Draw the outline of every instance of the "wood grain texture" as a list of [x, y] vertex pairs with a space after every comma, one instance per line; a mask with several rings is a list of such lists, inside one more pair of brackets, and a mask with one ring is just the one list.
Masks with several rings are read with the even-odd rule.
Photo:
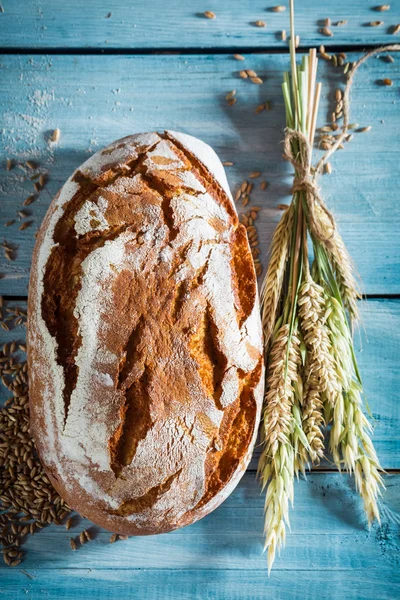
[[[75, 0], [60, 4], [51, 0], [25, 0], [21, 2], [2, 0], [4, 12], [0, 14], [0, 45], [9, 48], [119, 48], [127, 49], [214, 48], [252, 48], [269, 47], [284, 48], [280, 33], [290, 28], [288, 10], [282, 13], [271, 12], [270, 8], [280, 3], [261, 0], [201, 0], [164, 2], [160, 0], [154, 0], [150, 3], [101, 0], [83, 3]], [[309, 0], [303, 0], [297, 5], [296, 26], [302, 45], [343, 44], [349, 46], [388, 43], [394, 39], [390, 33], [391, 27], [400, 22], [400, 6], [397, 0], [391, 2], [391, 11], [382, 14], [373, 10], [378, 3], [374, 0], [337, 0], [329, 5]], [[335, 37], [327, 37], [321, 34], [320, 30], [326, 17], [330, 17], [333, 24], [340, 20], [348, 20], [347, 26], [331, 28]], [[203, 17], [204, 10], [214, 11], [216, 18], [212, 20]], [[371, 27], [366, 24], [378, 20], [385, 21], [381, 27]], [[266, 22], [266, 28], [254, 27], [257, 20]]]
[[[382, 464], [385, 469], [400, 469], [400, 405], [399, 401], [400, 377], [400, 300], [382, 300], [365, 301], [361, 306], [362, 325], [360, 336], [356, 335], [356, 348], [367, 400], [369, 404], [375, 429], [373, 440]], [[21, 342], [25, 340], [25, 327], [21, 326], [7, 332], [1, 330], [0, 338], [2, 343], [15, 340]], [[250, 465], [251, 470], [255, 471], [260, 449], [256, 449], [253, 459]], [[19, 306], [25, 309], [25, 304], [20, 302], [6, 302], [5, 307], [12, 307]], [[0, 385], [0, 401], [6, 399], [9, 395], [4, 387]], [[332, 468], [331, 462], [327, 461], [321, 466]]]
[[[253, 170], [262, 170], [262, 178], [256, 180], [251, 202], [263, 206], [258, 223], [264, 265], [272, 233], [281, 214], [276, 205], [290, 200], [290, 166], [281, 158], [284, 118], [281, 84], [282, 71], [288, 68], [288, 57], [273, 55], [246, 55], [245, 66], [256, 70], [265, 81], [263, 85], [255, 85], [238, 77], [238, 63], [228, 55], [152, 56], [1, 56], [0, 65], [3, 84], [0, 89], [0, 101], [3, 108], [3, 132], [0, 148], [4, 168], [6, 156], [17, 163], [30, 158], [38, 163], [42, 172], [48, 173], [49, 180], [37, 201], [25, 209], [33, 226], [22, 232], [18, 230], [19, 222], [10, 227], [3, 225], [14, 218], [24, 199], [33, 192], [32, 171], [16, 165], [11, 171], [0, 169], [0, 190], [3, 196], [0, 211], [0, 236], [16, 244], [17, 261], [9, 262], [0, 256], [0, 293], [26, 296], [30, 262], [35, 232], [53, 195], [77, 166], [95, 150], [115, 139], [138, 131], [170, 129], [192, 134], [211, 144], [222, 159], [235, 162], [227, 171], [232, 190]], [[400, 292], [400, 240], [397, 234], [400, 221], [398, 197], [400, 115], [397, 104], [400, 60], [391, 65], [380, 59], [372, 59], [360, 72], [352, 98], [353, 119], [363, 125], [373, 125], [370, 133], [356, 133], [352, 142], [332, 159], [335, 174], [323, 177], [321, 183], [328, 205], [336, 214], [341, 231], [363, 281], [364, 291], [369, 294], [395, 294]], [[324, 85], [320, 124], [324, 124], [332, 108], [335, 87], [345, 83], [341, 71], [322, 61], [320, 75]], [[57, 127], [61, 130], [60, 144], [52, 147], [47, 142], [50, 132]], [[237, 103], [229, 108], [225, 99], [226, 91], [237, 89]], [[376, 83], [389, 74], [396, 83], [390, 89]], [[256, 114], [256, 107], [267, 100], [272, 102], [272, 110]], [[268, 189], [261, 193], [259, 181], [265, 178], [269, 183]]]
[[400, 475], [387, 476], [387, 489], [382, 504], [383, 528], [374, 527], [368, 532], [360, 502], [347, 477], [336, 474], [314, 474], [295, 484], [295, 510], [291, 513], [292, 531], [288, 536], [284, 555], [277, 560], [271, 579], [267, 578], [265, 557], [262, 553], [263, 499], [253, 473], [247, 473], [231, 496], [212, 514], [192, 526], [164, 535], [135, 538], [109, 545], [109, 533], [92, 528], [95, 539], [74, 552], [69, 548], [69, 538], [77, 535], [91, 523], [76, 518], [74, 527], [67, 533], [63, 527], [49, 527], [30, 538], [26, 545], [27, 558], [19, 568], [12, 570], [0, 566], [0, 588], [7, 599], [35, 598], [45, 589], [47, 598], [101, 598], [141, 599], [170, 598], [249, 599], [269, 597], [278, 598], [320, 598], [324, 583], [329, 582], [329, 597], [335, 599], [349, 598], [394, 599], [399, 592], [400, 578], [397, 572], [399, 547], [400, 489]]
[[376, 569], [355, 569], [351, 572], [319, 570], [317, 565], [306, 572], [292, 570], [276, 572], [268, 579], [265, 571], [256, 570], [238, 571], [233, 569], [222, 571], [210, 570], [206, 571], [195, 569], [178, 571], [174, 570], [119, 570], [111, 569], [100, 571], [91, 568], [84, 571], [68, 570], [51, 571], [43, 570], [27, 575], [21, 571], [14, 574], [6, 571], [2, 584], [5, 593], [14, 600], [34, 600], [44, 597], [48, 600], [75, 600], [80, 597], [89, 600], [104, 600], [109, 598], [123, 600], [261, 600], [268, 598], [276, 600], [319, 600], [328, 594], [331, 600], [394, 600], [399, 597], [399, 586], [400, 578], [396, 570], [386, 569], [383, 573]]
[[[120, 0], [58, 3], [53, 0], [0, 0], [5, 12], [0, 12], [0, 49], [114, 49], [120, 56], [43, 56], [0, 56], [1, 167], [9, 156], [16, 164], [32, 158], [50, 178], [35, 203], [25, 209], [34, 226], [20, 233], [17, 212], [32, 189], [31, 172], [17, 165], [9, 172], [0, 167], [0, 237], [15, 245], [17, 260], [9, 264], [0, 252], [0, 294], [26, 296], [33, 237], [53, 194], [80, 163], [98, 148], [121, 136], [140, 131], [169, 128], [196, 135], [213, 146], [222, 159], [236, 163], [226, 171], [233, 190], [253, 170], [260, 170], [270, 187], [262, 194], [257, 179], [251, 202], [262, 206], [259, 223], [264, 265], [269, 241], [280, 216], [277, 204], [289, 201], [290, 167], [280, 159], [284, 113], [280, 87], [282, 70], [289, 68], [287, 54], [245, 54], [245, 62], [235, 62], [231, 53], [274, 48], [287, 52], [279, 31], [288, 29], [288, 11], [274, 14], [268, 9], [279, 2], [226, 0], [132, 3]], [[291, 512], [292, 533], [288, 535], [287, 546], [268, 580], [262, 549], [262, 498], [255, 477], [256, 456], [238, 487], [219, 509], [193, 526], [169, 534], [108, 543], [109, 533], [98, 531], [94, 540], [74, 553], [69, 548], [69, 538], [91, 524], [82, 519], [70, 532], [54, 527], [44, 529], [26, 542], [27, 560], [14, 570], [0, 565], [0, 599], [125, 600], [243, 600], [274, 599], [393, 600], [400, 597], [399, 557], [400, 475], [385, 475], [386, 489], [382, 504], [382, 527], [368, 531], [360, 501], [349, 478], [335, 473], [314, 472], [295, 485], [295, 510]], [[374, 58], [360, 72], [353, 95], [352, 120], [372, 127], [370, 134], [357, 134], [351, 144], [331, 161], [335, 172], [320, 181], [325, 197], [338, 218], [340, 229], [354, 258], [367, 294], [400, 294], [399, 204], [398, 200], [400, 115], [399, 108], [400, 55], [393, 64]], [[358, 355], [375, 426], [374, 441], [385, 468], [399, 469], [400, 300], [373, 299], [361, 308], [368, 340]], [[388, 31], [400, 21], [400, 2], [392, 1], [389, 13], [374, 12], [375, 0], [337, 0], [329, 6], [314, 0], [296, 2], [296, 23], [302, 46], [323, 44], [361, 50], [366, 45], [400, 41]], [[339, 71], [323, 62], [320, 74], [325, 89], [319, 123], [323, 124], [332, 107], [335, 88], [345, 82]], [[151, 52], [208, 49], [231, 54], [152, 56]], [[320, 35], [321, 20], [329, 16], [333, 22], [347, 18], [348, 24], [341, 28], [333, 26], [334, 38]], [[237, 77], [240, 68], [254, 68], [266, 81], [259, 87]], [[23, 326], [9, 332], [0, 330], [0, 343], [26, 337]], [[61, 128], [61, 143], [50, 148], [46, 140], [55, 127]], [[225, 93], [237, 89], [237, 104], [227, 107]], [[255, 115], [257, 105], [271, 100], [273, 110]], [[378, 84], [386, 76], [394, 80], [393, 88], [384, 88]], [[207, 9], [217, 14], [215, 21], [200, 16]], [[148, 52], [150, 56], [124, 54], [124, 49]], [[366, 22], [383, 19], [383, 27], [367, 27]], [[255, 28], [257, 18], [267, 22], [266, 28]], [[14, 217], [18, 222], [7, 229], [3, 224]]]

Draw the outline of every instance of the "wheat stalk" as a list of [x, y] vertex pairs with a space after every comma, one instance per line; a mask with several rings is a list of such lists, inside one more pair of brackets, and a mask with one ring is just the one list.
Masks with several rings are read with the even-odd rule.
[[[317, 462], [324, 454], [323, 425], [331, 423], [330, 448], [335, 464], [355, 475], [356, 485], [363, 499], [368, 521], [379, 518], [377, 500], [382, 484], [379, 462], [370, 438], [371, 427], [362, 410], [362, 387], [352, 341], [351, 321], [359, 316], [357, 302], [360, 297], [350, 258], [336, 227], [334, 219], [320, 197], [315, 180], [321, 161], [314, 170], [311, 166], [311, 150], [314, 138], [321, 84], [316, 84], [317, 60], [315, 50], [303, 59], [300, 67], [295, 64], [293, 0], [290, 0], [291, 26], [291, 77], [285, 72], [282, 86], [286, 112], [285, 156], [292, 164], [295, 171], [294, 192], [291, 205], [280, 222], [273, 237], [268, 271], [262, 287], [261, 297], [265, 352], [268, 363], [263, 413], [262, 438], [263, 449], [258, 466], [258, 473], [266, 490], [265, 509], [265, 546], [268, 550], [268, 571], [285, 540], [286, 528], [289, 524], [289, 502], [293, 502], [294, 476], [304, 472], [308, 462]], [[314, 262], [310, 273], [307, 243], [309, 238], [313, 242]]]
[[261, 305], [262, 309], [261, 314], [264, 337], [264, 342], [265, 348], [267, 348], [271, 337], [276, 319], [277, 308], [281, 295], [285, 269], [289, 253], [289, 249], [293, 222], [293, 206], [291, 205], [285, 212], [278, 225], [274, 233], [271, 244], [269, 264], [268, 269], [261, 288]]

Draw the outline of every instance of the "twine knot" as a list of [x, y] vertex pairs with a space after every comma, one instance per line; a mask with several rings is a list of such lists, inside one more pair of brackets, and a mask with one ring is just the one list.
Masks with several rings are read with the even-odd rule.
[[284, 144], [284, 158], [291, 163], [295, 171], [295, 175], [291, 193], [303, 192], [306, 201], [307, 213], [307, 217], [312, 235], [317, 239], [322, 242], [328, 243], [333, 238], [336, 227], [333, 216], [327, 208], [320, 195], [317, 183], [317, 178], [318, 172], [313, 167], [311, 163], [311, 149], [310, 144], [306, 137], [299, 131], [290, 129], [286, 129]]

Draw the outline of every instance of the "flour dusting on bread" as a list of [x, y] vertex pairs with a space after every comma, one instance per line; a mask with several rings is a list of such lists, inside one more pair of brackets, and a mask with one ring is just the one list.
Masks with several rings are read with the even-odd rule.
[[197, 520], [222, 501], [238, 481], [248, 463], [258, 427], [263, 389], [262, 336], [254, 270], [248, 245], [238, 233], [240, 228], [222, 165], [213, 151], [204, 143], [181, 133], [131, 135], [98, 152], [74, 173], [49, 208], [35, 248], [29, 296], [29, 348], [33, 430], [41, 456], [53, 482], [69, 503], [91, 518], [113, 530], [138, 534], [165, 531]]

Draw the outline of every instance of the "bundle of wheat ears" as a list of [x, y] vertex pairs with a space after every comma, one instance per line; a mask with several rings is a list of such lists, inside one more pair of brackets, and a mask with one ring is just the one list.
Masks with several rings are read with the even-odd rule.
[[[334, 220], [319, 194], [316, 179], [328, 159], [345, 139], [348, 127], [349, 92], [356, 69], [372, 55], [387, 50], [398, 51], [400, 46], [393, 45], [371, 51], [352, 66], [347, 75], [347, 83], [343, 98], [343, 126], [333, 146], [313, 168], [311, 159], [321, 88], [316, 82], [317, 62], [315, 49], [303, 57], [301, 65], [296, 64], [293, 4], [291, 0], [291, 76], [285, 72], [282, 86], [286, 112], [285, 158], [291, 162], [295, 170], [292, 202], [277, 227], [271, 244], [269, 266], [261, 291], [261, 301], [267, 370], [261, 434], [262, 450], [258, 470], [265, 496], [265, 548], [268, 552], [268, 568], [270, 572], [276, 553], [284, 545], [286, 529], [289, 525], [289, 503], [293, 504], [294, 478], [321, 459], [324, 454], [325, 429], [329, 426], [329, 451], [337, 468], [354, 474], [356, 486], [363, 500], [368, 522], [379, 519], [377, 500], [383, 485], [380, 465], [370, 438], [371, 426], [363, 411], [363, 390], [352, 341], [353, 325], [357, 321], [359, 292], [351, 261]], [[313, 249], [313, 260], [310, 265], [309, 246]]]

